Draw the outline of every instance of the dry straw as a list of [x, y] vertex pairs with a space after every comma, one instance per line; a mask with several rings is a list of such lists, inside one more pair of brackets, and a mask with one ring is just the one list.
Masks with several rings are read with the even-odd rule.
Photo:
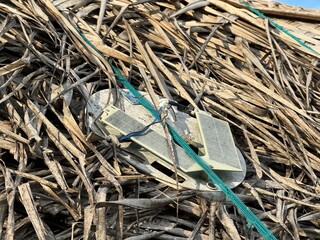
[[315, 50], [311, 51], [236, 0], [180, 1], [140, 1], [8, 0], [0, 2], [0, 165], [1, 173], [0, 236], [9, 239], [125, 239], [231, 239], [258, 238], [259, 234], [253, 229], [249, 229], [243, 216], [227, 201], [210, 199], [205, 195], [186, 190], [177, 192], [136, 170], [126, 160], [127, 154], [113, 142], [93, 139], [87, 120], [86, 104], [89, 97], [98, 90], [116, 87], [117, 82], [108, 62], [83, 40], [79, 31], [139, 89], [171, 98], [191, 108], [199, 107], [230, 123], [237, 145], [247, 160], [248, 170], [246, 180], [234, 191], [279, 239], [314, 239], [320, 236], [319, 214], [320, 127], [320, 70], [318, 61], [320, 49], [320, 11], [301, 9], [270, 1], [247, 1], [251, 5]]

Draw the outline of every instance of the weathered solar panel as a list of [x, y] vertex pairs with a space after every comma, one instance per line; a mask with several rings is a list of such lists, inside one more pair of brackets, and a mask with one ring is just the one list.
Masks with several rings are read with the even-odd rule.
[[205, 155], [201, 157], [208, 163], [212, 162], [215, 163], [220, 163], [231, 167], [224, 169], [225, 170], [234, 170], [236, 169], [240, 171], [242, 170], [235, 145], [229, 125], [227, 122], [214, 118], [209, 114], [203, 111], [196, 111], [196, 117], [198, 121], [199, 127], [205, 150]]
[[[197, 113], [199, 116], [199, 122], [207, 129], [202, 134], [207, 152], [204, 157], [206, 161], [213, 169], [220, 170], [241, 171], [241, 167], [233, 141], [229, 127], [224, 122], [219, 120], [217, 121], [212, 117], [202, 113]], [[111, 127], [115, 129], [124, 135], [143, 129], [146, 126], [139, 121], [113, 106], [108, 106], [101, 115], [98, 122]], [[149, 128], [146, 133], [141, 136], [137, 136], [131, 137], [132, 140], [167, 162], [172, 163], [171, 154], [167, 144], [166, 138], [155, 131]], [[202, 171], [202, 168], [192, 160], [186, 152], [179, 146], [173, 143], [175, 153], [178, 167], [186, 173], [193, 172]], [[214, 122], [210, 122], [209, 116], [213, 121]]]

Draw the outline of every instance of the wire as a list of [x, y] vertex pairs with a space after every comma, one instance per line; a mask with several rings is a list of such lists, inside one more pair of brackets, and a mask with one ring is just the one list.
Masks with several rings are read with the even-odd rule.
[[151, 126], [160, 122], [162, 121], [159, 121], [159, 117], [161, 113], [162, 108], [159, 108], [153, 121], [142, 129], [138, 131], [132, 132], [120, 138], [119, 139], [120, 142], [128, 139], [135, 136], [140, 136], [144, 134], [145, 134], [145, 133]]

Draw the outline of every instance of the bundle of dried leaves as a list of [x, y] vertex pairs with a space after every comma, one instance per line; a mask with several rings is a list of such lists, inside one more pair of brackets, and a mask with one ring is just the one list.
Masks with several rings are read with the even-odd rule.
[[[305, 10], [267, 1], [252, 1], [248, 3], [288, 30], [313, 49], [308, 49], [283, 32], [271, 25], [269, 20], [258, 17], [236, 0], [176, 1], [36, 0], [0, 0], [0, 166], [1, 172], [0, 237], [8, 239], [124, 239], [255, 239], [260, 237], [256, 230], [248, 228], [246, 220], [229, 201], [216, 202], [187, 190], [178, 192], [137, 171], [122, 158], [121, 149], [106, 141], [96, 141], [90, 138], [91, 131], [87, 124], [86, 101], [97, 90], [116, 87], [117, 81], [106, 59], [111, 62], [139, 89], [145, 90], [150, 83], [158, 94], [174, 99], [187, 106], [197, 106], [230, 123], [238, 146], [247, 160], [248, 170], [246, 180], [234, 190], [279, 239], [314, 239], [320, 236], [318, 180], [320, 167], [320, 74], [319, 61], [320, 11]], [[82, 33], [104, 56], [99, 55], [84, 39]]]

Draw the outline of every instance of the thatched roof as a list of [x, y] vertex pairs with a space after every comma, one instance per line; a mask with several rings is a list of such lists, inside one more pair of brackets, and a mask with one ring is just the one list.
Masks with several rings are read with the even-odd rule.
[[[119, 85], [108, 61], [118, 68], [137, 89], [150, 91], [150, 85], [157, 94], [172, 98], [190, 108], [197, 106], [208, 111], [214, 116], [230, 123], [237, 145], [246, 159], [248, 171], [245, 181], [233, 190], [279, 239], [317, 239], [320, 235], [319, 215], [320, 127], [320, 70], [318, 61], [320, 50], [320, 11], [304, 9], [270, 1], [246, 1], [251, 8], [236, 0], [172, 1], [18, 0], [0, 1], [0, 163], [1, 175], [0, 236], [9, 239], [81, 239], [121, 239], [126, 238], [139, 239], [239, 239], [261, 237], [255, 229], [248, 228], [246, 220], [229, 201], [215, 201], [188, 190], [177, 191], [140, 172], [121, 158], [121, 147], [93, 138], [87, 123], [86, 101], [97, 91]], [[89, 40], [104, 56], [99, 54], [85, 39]]]

